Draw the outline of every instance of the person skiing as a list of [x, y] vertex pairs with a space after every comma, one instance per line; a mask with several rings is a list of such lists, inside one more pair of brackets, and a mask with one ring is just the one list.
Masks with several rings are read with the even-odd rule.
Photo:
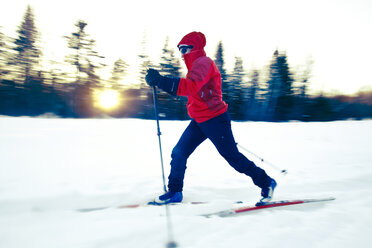
[[161, 205], [171, 203], [181, 202], [183, 198], [183, 182], [188, 158], [199, 145], [207, 139], [211, 140], [221, 156], [237, 171], [250, 177], [255, 185], [261, 188], [261, 198], [260, 203], [269, 202], [272, 198], [274, 190], [277, 184], [275, 180], [268, 176], [264, 170], [258, 167], [238, 150], [237, 145], [234, 139], [231, 127], [231, 120], [228, 111], [228, 105], [222, 100], [221, 81], [221, 75], [214, 61], [207, 56], [204, 50], [206, 43], [206, 39], [203, 33], [199, 32], [191, 32], [183, 37], [177, 46], [180, 52], [188, 70], [186, 78], [179, 78], [162, 76], [156, 69], [149, 69], [145, 78], [148, 85], [152, 86], [156, 86], [174, 96], [187, 96], [188, 100], [187, 105], [188, 114], [192, 120], [184, 131], [175, 147], [173, 149], [171, 155], [171, 168], [168, 180], [168, 191], [158, 197], [154, 200], [153, 204]]

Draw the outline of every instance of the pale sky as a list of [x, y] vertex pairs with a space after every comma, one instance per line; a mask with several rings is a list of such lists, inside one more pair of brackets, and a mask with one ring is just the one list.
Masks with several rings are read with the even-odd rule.
[[190, 31], [199, 31], [205, 33], [207, 40], [206, 53], [214, 59], [217, 44], [221, 39], [224, 45], [226, 69], [231, 72], [235, 55], [243, 58], [245, 70], [249, 71], [254, 68], [261, 69], [270, 63], [274, 50], [286, 51], [290, 66], [294, 68], [305, 64], [309, 56], [314, 61], [310, 88], [312, 92], [336, 90], [340, 92], [351, 94], [356, 92], [363, 86], [372, 86], [371, 70], [372, 66], [372, 0], [313, 0], [309, 1], [293, 0], [223, 0], [190, 0], [186, 1], [166, 0], [104, 0], [67, 0], [61, 1], [39, 0], [3, 0], [0, 4], [0, 25], [7, 36], [15, 37], [16, 28], [20, 25], [28, 3], [33, 8], [36, 20], [36, 25], [41, 35], [43, 53], [46, 61], [53, 59], [62, 62], [64, 56], [68, 54], [66, 42], [62, 37], [70, 34], [76, 30], [74, 25], [80, 18], [88, 23], [87, 32], [97, 43], [96, 51], [107, 58], [105, 62], [111, 64], [120, 57], [129, 64], [132, 77], [137, 77], [137, 56], [142, 50], [141, 44], [145, 31], [147, 38], [146, 51], [154, 62], [158, 62], [167, 36], [169, 37], [169, 46], [175, 48], [181, 38]]

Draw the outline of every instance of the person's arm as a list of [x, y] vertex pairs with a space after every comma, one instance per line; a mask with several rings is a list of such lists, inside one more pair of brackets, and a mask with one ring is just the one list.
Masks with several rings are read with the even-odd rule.
[[149, 69], [147, 72], [146, 78], [146, 82], [151, 86], [157, 86], [161, 89], [174, 96], [177, 96], [178, 87], [179, 87], [180, 78], [174, 77], [168, 77], [160, 75], [160, 74], [157, 70], [153, 69]]

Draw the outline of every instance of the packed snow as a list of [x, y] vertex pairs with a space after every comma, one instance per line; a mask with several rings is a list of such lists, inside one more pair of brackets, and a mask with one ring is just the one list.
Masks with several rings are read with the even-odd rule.
[[[228, 218], [217, 217], [205, 218], [202, 214], [253, 204], [259, 199], [260, 190], [254, 186], [250, 178], [237, 172], [228, 165], [209, 141], [204, 142], [189, 158], [184, 190], [184, 202], [205, 201], [210, 203], [197, 205], [185, 204], [169, 207], [172, 233], [169, 238], [165, 206], [147, 206], [131, 209], [121, 209], [116, 206], [147, 202], [163, 192], [163, 188], [156, 122], [151, 120], [125, 119], [61, 119], [0, 117], [0, 247], [9, 248], [74, 248], [165, 247], [170, 238], [178, 243], [178, 247], [202, 248], [235, 247], [284, 247], [289, 248], [372, 247], [372, 121], [343, 121], [319, 123], [288, 122], [284, 123], [244, 122], [232, 122], [232, 128], [237, 142], [246, 149], [260, 156], [277, 167], [288, 171], [287, 176], [246, 152], [240, 150], [279, 182], [273, 200], [333, 197], [337, 200], [322, 203], [263, 210]], [[160, 121], [165, 172], [168, 176], [171, 151], [189, 121]], [[82, 212], [78, 209], [109, 207], [101, 210]], [[233, 204], [240, 199], [244, 204]]]

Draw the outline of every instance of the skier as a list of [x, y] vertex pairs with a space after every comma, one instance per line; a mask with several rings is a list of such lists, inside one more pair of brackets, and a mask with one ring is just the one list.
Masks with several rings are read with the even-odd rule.
[[182, 38], [178, 45], [179, 50], [188, 70], [186, 78], [163, 77], [156, 69], [148, 69], [146, 77], [146, 82], [151, 86], [156, 86], [174, 96], [187, 96], [188, 100], [187, 105], [188, 114], [192, 119], [174, 148], [171, 155], [171, 170], [168, 179], [168, 192], [156, 198], [153, 203], [160, 205], [182, 201], [183, 197], [182, 191], [187, 159], [200, 144], [208, 138], [214, 145], [220, 154], [234, 169], [251, 177], [255, 185], [261, 188], [261, 198], [260, 202], [269, 202], [272, 198], [274, 190], [276, 186], [276, 181], [267, 175], [265, 171], [257, 166], [238, 151], [231, 128], [231, 120], [228, 111], [228, 105], [222, 100], [221, 83], [221, 75], [213, 60], [206, 56], [204, 49], [207, 40], [202, 32], [191, 32]]

